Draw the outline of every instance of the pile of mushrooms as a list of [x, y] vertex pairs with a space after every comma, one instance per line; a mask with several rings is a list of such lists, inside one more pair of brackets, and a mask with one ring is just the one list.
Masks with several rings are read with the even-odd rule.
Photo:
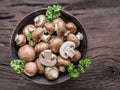
[[[81, 56], [81, 54], [77, 49], [80, 45], [80, 40], [83, 40], [83, 34], [77, 31], [77, 26], [72, 22], [66, 22], [61, 18], [57, 18], [52, 22], [46, 22], [45, 19], [46, 18], [45, 15], [39, 15], [34, 18], [34, 24], [30, 24], [24, 27], [22, 33], [15, 36], [15, 41], [16, 43], [19, 47], [18, 53], [18, 57], [23, 60], [27, 61], [27, 64], [25, 64], [24, 69], [24, 73], [30, 77], [31, 77], [37, 74], [44, 74], [47, 79], [50, 80], [54, 80], [58, 78], [61, 71], [61, 73], [62, 73], [66, 71], [66, 69], [70, 63], [71, 62], [76, 62], [80, 60]], [[32, 33], [32, 39], [29, 41], [27, 41], [27, 33], [28, 35], [31, 31]]]

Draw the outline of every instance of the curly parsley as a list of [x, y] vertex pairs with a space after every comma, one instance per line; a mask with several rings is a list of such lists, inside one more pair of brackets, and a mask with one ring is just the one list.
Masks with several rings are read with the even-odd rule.
[[29, 42], [32, 38], [32, 32], [29, 32], [27, 35], [27, 39]]
[[45, 16], [46, 14], [46, 20], [47, 22], [51, 22], [56, 18], [57, 18], [61, 15], [60, 10], [61, 10], [61, 6], [59, 5], [54, 5], [52, 6], [48, 6], [47, 10]]

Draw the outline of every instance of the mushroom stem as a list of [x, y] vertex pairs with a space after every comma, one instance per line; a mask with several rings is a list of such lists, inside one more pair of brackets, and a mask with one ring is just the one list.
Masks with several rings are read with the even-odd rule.
[[52, 36], [48, 35], [45, 35], [43, 33], [40, 40], [47, 42], [50, 38]]
[[66, 50], [65, 53], [66, 54], [71, 58], [75, 55], [75, 50], [72, 48], [70, 48]]
[[79, 31], [76, 36], [78, 39], [79, 40], [83, 40], [84, 36], [83, 38], [83, 33], [82, 35]]

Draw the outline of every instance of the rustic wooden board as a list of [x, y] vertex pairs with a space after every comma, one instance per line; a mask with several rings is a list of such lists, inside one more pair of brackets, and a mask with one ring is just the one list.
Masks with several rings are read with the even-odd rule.
[[[0, 0], [0, 90], [50, 90], [54, 90], [54, 89], [58, 90], [62, 89], [66, 90], [71, 89], [71, 90], [75, 89], [84, 90], [120, 90], [120, 35], [120, 0]], [[18, 75], [10, 68], [9, 64], [11, 59], [10, 56], [10, 47], [9, 43], [12, 32], [17, 23], [26, 15], [31, 12], [37, 9], [43, 8], [53, 4], [59, 4], [63, 6], [63, 9], [65, 9], [69, 12], [77, 17], [83, 24], [86, 29], [87, 36], [88, 38], [88, 47], [89, 45], [87, 56], [88, 58], [92, 59], [93, 63], [91, 67], [89, 69], [85, 74], [81, 74], [79, 78], [75, 79], [71, 79], [63, 83], [57, 85], [49, 86], [42, 85], [36, 84], [28, 80], [22, 75]]]

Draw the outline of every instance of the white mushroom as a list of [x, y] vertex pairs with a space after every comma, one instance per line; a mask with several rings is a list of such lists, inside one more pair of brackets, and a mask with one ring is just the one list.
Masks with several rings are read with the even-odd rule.
[[56, 62], [57, 64], [56, 55], [51, 52], [51, 50], [43, 50], [45, 51], [41, 52], [39, 57], [41, 64], [43, 64], [45, 66], [55, 66]]
[[34, 22], [36, 27], [43, 26], [45, 22], [45, 15], [39, 15], [34, 18]]
[[26, 36], [28, 36], [26, 35], [30, 33], [28, 32], [32, 32], [36, 29], [34, 25], [30, 24], [26, 26], [25, 26], [23, 30], [23, 34]]
[[46, 67], [45, 70], [45, 75], [48, 80], [53, 80], [57, 79], [59, 75], [59, 71], [57, 67], [55, 66], [53, 67]]
[[74, 42], [77, 48], [80, 44], [80, 40], [83, 40], [84, 36], [83, 38], [83, 33], [82, 35], [79, 31], [77, 35], [71, 34], [70, 33], [67, 37], [67, 40], [70, 41]]
[[40, 27], [38, 27], [32, 34], [32, 38], [36, 43], [42, 41], [40, 40], [47, 42], [50, 38], [51, 36], [50, 35], [46, 35], [44, 34], [44, 30]]
[[75, 54], [75, 49], [74, 51], [75, 45], [75, 43], [71, 41], [67, 41], [63, 43], [59, 50], [59, 52], [62, 58], [67, 59], [70, 57], [71, 59]]
[[20, 35], [16, 34], [15, 39], [15, 41], [18, 46], [22, 46], [26, 44], [26, 37], [22, 34], [18, 34]]

